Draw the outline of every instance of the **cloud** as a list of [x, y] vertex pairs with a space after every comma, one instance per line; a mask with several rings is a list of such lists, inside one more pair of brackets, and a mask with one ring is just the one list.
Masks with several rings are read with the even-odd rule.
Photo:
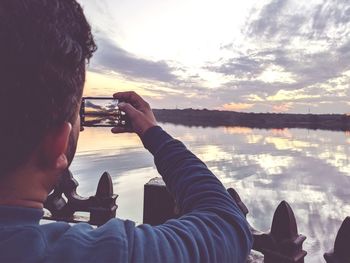
[[[274, 111], [292, 111], [299, 104], [293, 103], [297, 101], [301, 103], [327, 101], [335, 105], [342, 95], [344, 100], [350, 100], [348, 91], [350, 81], [350, 77], [343, 74], [350, 70], [350, 7], [347, 0], [324, 0], [321, 6], [310, 1], [306, 4], [300, 1], [282, 0], [271, 0], [266, 4], [252, 11], [242, 31], [244, 35], [242, 41], [236, 40], [221, 46], [226, 50], [225, 57], [207, 64], [204, 68], [222, 75], [227, 81], [223, 85], [237, 96], [235, 103], [245, 104], [258, 100], [260, 104], [255, 103], [254, 109], [270, 100], [270, 108]], [[279, 96], [284, 92], [287, 96]], [[268, 99], [279, 98], [274, 101]], [[342, 77], [341, 83], [337, 80]], [[232, 56], [226, 56], [230, 52]]]
[[322, 37], [330, 39], [325, 33], [331, 30], [343, 30], [342, 27], [347, 25], [350, 21], [350, 9], [348, 1], [344, 0], [328, 0], [320, 4], [316, 7], [312, 17], [312, 30], [310, 36], [316, 38]]
[[254, 20], [254, 14], [251, 14], [251, 19], [252, 19], [249, 23], [247, 28], [247, 32], [249, 36], [261, 36], [270, 37], [275, 35], [276, 33], [281, 31], [281, 28], [287, 29], [291, 29], [291, 25], [286, 27], [287, 23], [280, 23], [289, 20], [285, 18], [282, 19], [280, 15], [283, 10], [286, 6], [289, 0], [273, 0], [262, 8], [261, 10], [258, 10], [258, 14], [255, 14], [256, 18]]
[[[173, 61], [153, 60], [141, 57], [125, 49], [115, 40], [123, 36], [123, 27], [112, 21], [109, 5], [94, 1], [81, 0], [89, 8], [98, 10], [104, 17], [91, 17], [98, 29], [96, 36], [99, 49], [91, 62], [91, 70], [114, 75], [154, 96], [150, 100], [161, 107], [223, 108], [246, 111], [268, 111], [307, 112], [309, 107], [320, 112], [343, 112], [350, 98], [350, 74], [344, 75], [346, 71], [350, 72], [350, 6], [347, 0], [300, 1], [294, 0], [270, 0], [258, 1], [249, 14], [239, 37], [235, 36], [234, 41], [220, 44], [222, 56], [199, 67], [190, 65], [184, 66]], [[221, 29], [226, 30], [227, 25], [223, 24]]]
[[153, 61], [142, 58], [130, 53], [108, 38], [104, 37], [97, 37], [98, 50], [93, 58], [90, 70], [105, 73], [116, 73], [133, 80], [144, 80], [166, 82], [173, 82], [177, 80], [177, 76], [173, 72], [175, 69], [170, 66], [164, 61]]
[[240, 56], [235, 58], [231, 58], [226, 61], [222, 64], [217, 66], [215, 65], [209, 65], [205, 67], [207, 69], [215, 72], [224, 74], [225, 75], [236, 75], [248, 78], [252, 78], [257, 76], [261, 73], [263, 72], [263, 64], [260, 58], [257, 57], [252, 55], [247, 55], [243, 56]]

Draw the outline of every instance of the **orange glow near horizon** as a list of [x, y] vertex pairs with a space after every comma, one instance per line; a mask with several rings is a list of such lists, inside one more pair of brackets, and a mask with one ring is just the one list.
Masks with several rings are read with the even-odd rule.
[[140, 87], [140, 84], [134, 82], [121, 79], [116, 76], [111, 76], [111, 75], [87, 71], [84, 92], [84, 96], [112, 96], [114, 93], [122, 91], [134, 91], [138, 93], [143, 96], [151, 97], [155, 94], [146, 91]]
[[273, 107], [273, 111], [276, 112], [286, 112], [290, 110], [292, 108], [293, 104], [294, 103], [287, 102], [289, 103], [283, 103], [278, 105], [274, 105]]
[[254, 105], [255, 104], [239, 103], [227, 103], [222, 106], [222, 109], [226, 110], [235, 111], [239, 111], [249, 109], [253, 107]]

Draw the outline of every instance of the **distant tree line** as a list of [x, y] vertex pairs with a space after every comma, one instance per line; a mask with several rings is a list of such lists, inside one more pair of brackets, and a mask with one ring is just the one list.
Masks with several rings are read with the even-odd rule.
[[339, 114], [295, 114], [273, 113], [248, 113], [228, 111], [210, 110], [182, 109], [184, 110], [174, 109], [155, 109], [154, 112], [158, 121], [189, 126], [215, 127], [222, 126], [241, 126], [255, 128], [297, 128], [318, 129], [350, 131], [350, 116]]

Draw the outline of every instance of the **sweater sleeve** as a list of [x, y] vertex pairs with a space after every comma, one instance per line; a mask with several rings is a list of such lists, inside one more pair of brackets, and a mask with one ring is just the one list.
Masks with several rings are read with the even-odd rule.
[[177, 219], [172, 219], [159, 226], [141, 225], [136, 228], [134, 234], [131, 262], [178, 262], [245, 262], [252, 245], [252, 237], [245, 219], [240, 210], [221, 183], [204, 164], [179, 141], [174, 139], [158, 126], [148, 129], [142, 139], [144, 146], [153, 154], [156, 166], [168, 189], [175, 199], [183, 216]]

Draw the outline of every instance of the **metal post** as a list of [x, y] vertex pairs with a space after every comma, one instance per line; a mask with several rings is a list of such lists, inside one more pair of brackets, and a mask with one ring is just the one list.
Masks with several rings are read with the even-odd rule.
[[292, 209], [286, 201], [282, 201], [277, 208], [274, 214], [270, 233], [260, 233], [257, 231], [253, 231], [254, 237], [254, 242], [253, 249], [254, 249], [264, 254], [264, 263], [303, 263], [307, 253], [302, 249], [302, 245], [306, 238], [305, 236], [298, 234], [296, 220]]
[[324, 257], [327, 263], [349, 263], [350, 261], [350, 251], [349, 247], [350, 241], [350, 217], [347, 217], [343, 222], [339, 230], [335, 241], [334, 248], [332, 251], [324, 254]]
[[96, 204], [92, 206], [90, 210], [90, 223], [100, 225], [106, 222], [111, 218], [115, 218], [116, 214], [117, 205], [115, 203], [117, 196], [113, 192], [113, 183], [110, 175], [106, 172], [104, 172], [99, 181], [95, 197], [90, 197], [95, 199]]

